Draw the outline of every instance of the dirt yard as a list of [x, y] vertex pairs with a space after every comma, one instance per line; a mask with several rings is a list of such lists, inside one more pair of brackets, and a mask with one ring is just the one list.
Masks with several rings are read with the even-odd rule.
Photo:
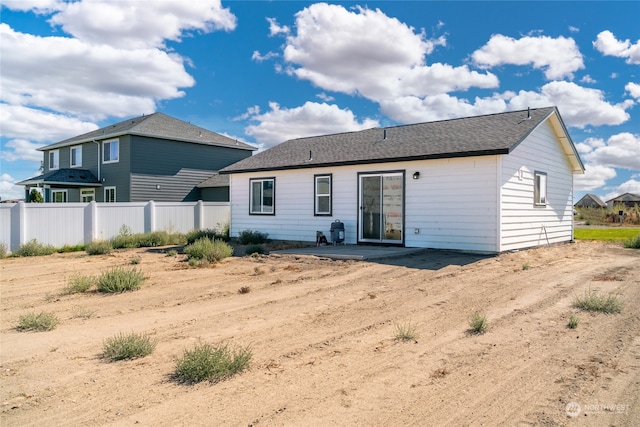
[[[585, 242], [486, 257], [431, 251], [403, 258], [371, 262], [339, 261], [290, 255], [232, 258], [210, 268], [189, 268], [182, 255], [168, 256], [160, 251], [132, 250], [94, 258], [81, 253], [1, 260], [1, 426], [181, 425], [268, 426], [406, 426], [639, 426], [640, 416], [640, 251], [615, 245]], [[179, 384], [172, 380], [176, 359], [199, 342], [250, 345], [254, 356], [249, 370], [222, 383]], [[147, 279], [140, 291], [105, 296], [94, 292], [65, 296], [60, 294], [72, 274], [96, 274], [115, 265], [142, 269]], [[103, 339], [131, 331], [150, 334], [159, 341], [154, 354], [133, 361], [109, 362], [101, 357]], [[620, 315], [582, 313], [571, 307], [573, 298], [589, 290], [618, 295], [626, 303]], [[40, 310], [55, 312], [61, 323], [51, 332], [18, 332], [16, 326], [19, 315]], [[483, 336], [468, 333], [468, 319], [476, 310], [487, 314], [490, 329]], [[397, 326], [415, 326], [419, 338], [406, 342], [395, 340]], [[566, 327], [571, 313], [580, 317], [577, 330]], [[248, 293], [237, 292], [246, 285]]]

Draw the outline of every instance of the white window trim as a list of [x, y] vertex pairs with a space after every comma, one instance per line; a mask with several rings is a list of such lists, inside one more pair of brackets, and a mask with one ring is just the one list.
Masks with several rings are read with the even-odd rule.
[[[70, 149], [69, 157], [70, 163], [70, 167], [73, 168], [81, 167], [82, 165], [82, 145], [71, 146]], [[80, 162], [76, 164], [73, 163], [73, 153], [74, 149], [79, 149], [80, 158]]]
[[[275, 177], [270, 177], [268, 178], [257, 178], [249, 180], [249, 189], [250, 193], [249, 198], [249, 215], [275, 215]], [[264, 195], [264, 189], [263, 184], [268, 181], [272, 181], [272, 201], [270, 210], [265, 210], [263, 201]], [[253, 184], [261, 182], [260, 193], [261, 201], [257, 205], [261, 210], [253, 210], [254, 206], [253, 193]]]
[[[59, 150], [57, 149], [55, 150], [51, 150], [48, 152], [48, 156], [49, 170], [55, 170], [59, 169], [60, 165], [60, 161]], [[56, 165], [52, 165], [51, 157], [52, 153], [54, 155], [54, 159], [58, 161]]]
[[[50, 190], [51, 196], [51, 201], [54, 203], [64, 203], [68, 202], [68, 191], [66, 190], [52, 189]], [[56, 197], [54, 196], [58, 193], [64, 194], [64, 200], [61, 202], [56, 202]]]
[[95, 201], [95, 189], [91, 188], [93, 189], [80, 189], [80, 196], [81, 202], [86, 203], [88, 202], [86, 200], [82, 200], [86, 197], [89, 196], [92, 198], [92, 201]]
[[[120, 150], [119, 143], [119, 139], [115, 139], [107, 140], [102, 142], [102, 163], [105, 164], [115, 163], [119, 162], [119, 154]], [[117, 158], [114, 160], [105, 160], [104, 155], [105, 145], [114, 143], [114, 142], [118, 144]]]
[[108, 187], [104, 187], [104, 202], [109, 203], [112, 201], [108, 200], [107, 193], [108, 191], [113, 190], [113, 202], [116, 202], [117, 200], [116, 188], [115, 186], [112, 186]]
[[534, 205], [537, 207], [545, 207], [548, 202], [548, 187], [547, 172], [535, 171], [534, 174]]
[[[332, 216], [332, 174], [319, 174], [314, 176], [314, 216]], [[329, 179], [329, 192], [326, 194], [318, 194], [318, 180], [327, 178]], [[329, 209], [327, 212], [319, 211], [319, 198], [321, 197], [325, 198], [328, 197], [329, 201]]]

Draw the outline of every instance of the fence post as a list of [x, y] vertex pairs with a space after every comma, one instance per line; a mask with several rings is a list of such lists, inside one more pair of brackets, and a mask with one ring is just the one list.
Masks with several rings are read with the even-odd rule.
[[194, 229], [199, 230], [203, 229], [204, 219], [204, 208], [203, 201], [199, 199], [195, 206], [194, 225]]
[[147, 233], [155, 231], [156, 227], [156, 223], [155, 204], [153, 200], [150, 200], [145, 208], [145, 232]]
[[12, 253], [17, 251], [22, 244], [25, 243], [26, 229], [25, 202], [21, 201], [11, 208], [11, 230], [10, 247], [9, 249]]
[[84, 243], [87, 244], [91, 243], [95, 240], [97, 233], [97, 206], [95, 201], [91, 201], [85, 206], [84, 213]]

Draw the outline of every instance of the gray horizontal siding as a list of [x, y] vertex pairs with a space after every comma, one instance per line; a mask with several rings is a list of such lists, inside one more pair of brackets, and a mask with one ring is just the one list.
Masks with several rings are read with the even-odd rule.
[[[131, 174], [131, 201], [135, 202], [152, 200], [157, 201], [195, 201], [201, 198], [199, 189], [195, 186], [210, 177], [214, 171], [187, 169], [182, 169], [174, 175], [140, 174]], [[161, 189], [156, 189], [158, 185]]]

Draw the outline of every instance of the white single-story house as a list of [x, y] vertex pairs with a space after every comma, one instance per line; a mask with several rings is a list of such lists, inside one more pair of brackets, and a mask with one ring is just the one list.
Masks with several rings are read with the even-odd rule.
[[258, 230], [277, 240], [315, 241], [317, 230], [329, 236], [332, 223], [338, 221], [344, 224], [346, 244], [380, 244], [493, 253], [573, 241], [573, 175], [584, 173], [584, 166], [556, 107], [548, 107], [479, 116], [295, 139], [287, 141], [222, 169], [220, 173], [230, 175], [231, 236], [237, 236], [242, 230]]

